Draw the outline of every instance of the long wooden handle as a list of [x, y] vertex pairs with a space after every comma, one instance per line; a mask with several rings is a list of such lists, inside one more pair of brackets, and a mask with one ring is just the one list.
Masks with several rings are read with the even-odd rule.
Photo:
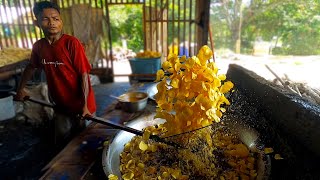
[[[101, 118], [88, 115], [87, 115], [83, 118], [91, 120], [95, 122], [99, 123], [113, 127], [117, 129], [119, 129], [141, 136], [143, 135], [143, 132], [126, 126]], [[41, 100], [37, 99], [27, 96], [24, 99], [24, 100], [36, 103], [47, 107], [54, 108], [55, 108], [54, 104], [46, 102], [46, 101]], [[9, 94], [14, 95], [16, 95], [16, 92], [11, 91]]]
[[91, 120], [98, 123], [113, 127], [117, 129], [120, 129], [137, 135], [142, 136], [143, 134], [143, 132], [136, 129], [134, 129], [130, 127], [125, 126], [117, 123], [115, 123], [106, 119], [102, 118], [89, 115], [85, 115], [85, 119]]
[[[113, 127], [117, 129], [119, 129], [135, 134], [141, 136], [143, 135], [143, 132], [139, 130], [116, 123], [113, 122], [109, 120], [102, 118], [90, 115], [85, 115], [85, 117], [81, 117], [85, 119], [91, 120], [98, 123]], [[26, 100], [48, 107], [55, 108], [55, 105], [44, 101], [27, 96], [23, 99]], [[156, 135], [151, 135], [150, 138], [158, 142], [162, 142], [175, 147], [181, 147], [181, 146], [175, 143], [168, 141], [165, 140]], [[14, 92], [8, 92], [12, 95], [16, 95], [16, 93]], [[80, 114], [79, 117], [81, 118]]]
[[[33, 98], [29, 96], [27, 96], [23, 98], [25, 99], [23, 100], [33, 102], [41, 105], [44, 106], [52, 108], [55, 108], [55, 105], [51, 103], [41, 100]], [[15, 96], [16, 94], [16, 92], [12, 91], [10, 91], [9, 94]]]
[[[122, 124], [115, 123], [111, 121], [99, 117], [95, 117], [90, 115], [87, 115], [83, 118], [99, 123], [113, 127], [119, 129], [141, 136], [143, 135], [143, 132], [126, 126], [120, 125]], [[171, 146], [178, 148], [183, 148], [182, 146], [176, 143], [163, 139], [156, 135], [152, 135], [151, 134], [150, 139], [156, 140], [155, 141], [164, 143]]]

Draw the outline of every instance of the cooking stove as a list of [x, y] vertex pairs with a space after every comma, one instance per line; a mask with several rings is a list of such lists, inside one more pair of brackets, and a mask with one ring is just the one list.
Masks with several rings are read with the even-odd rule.
[[[320, 159], [320, 107], [297, 95], [289, 92], [277, 86], [254, 73], [238, 65], [232, 64], [228, 68], [227, 76], [235, 85], [235, 91], [230, 96], [231, 105], [226, 115], [231, 114], [241, 123], [255, 129], [259, 134], [260, 139], [265, 147], [270, 147], [274, 149], [274, 154], [271, 154], [271, 179], [320, 179], [320, 172], [318, 167], [318, 163]], [[272, 157], [277, 153], [285, 159], [277, 160]]]

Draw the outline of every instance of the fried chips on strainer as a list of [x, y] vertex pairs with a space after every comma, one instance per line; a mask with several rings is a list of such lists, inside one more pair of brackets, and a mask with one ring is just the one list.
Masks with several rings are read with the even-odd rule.
[[180, 58], [176, 55], [170, 54], [167, 59], [162, 65], [162, 70], [157, 71], [157, 81], [160, 81], [157, 86], [158, 92], [156, 95], [156, 100], [158, 107], [156, 111], [156, 118], [161, 118], [166, 120], [164, 125], [167, 130], [167, 135], [171, 135], [178, 134], [200, 128], [211, 124], [214, 122], [219, 122], [222, 115], [222, 113], [227, 110], [222, 106], [231, 104], [225, 96], [225, 94], [233, 88], [233, 83], [230, 81], [226, 81], [226, 76], [223, 74], [218, 74], [218, 68], [214, 62], [207, 62], [212, 57], [213, 53], [208, 46], [203, 46], [200, 50], [197, 56], [190, 57], [188, 59], [184, 56]]

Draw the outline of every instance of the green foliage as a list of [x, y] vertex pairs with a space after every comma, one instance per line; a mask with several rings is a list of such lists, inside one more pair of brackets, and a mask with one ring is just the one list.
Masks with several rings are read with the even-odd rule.
[[320, 17], [318, 16], [319, 8], [317, 4], [318, 8], [310, 9], [306, 7], [308, 6], [293, 4], [295, 5], [287, 6], [286, 7], [288, 14], [285, 19], [282, 35], [281, 37], [283, 42], [284, 47], [287, 48], [287, 54], [299, 55], [320, 54], [320, 52], [318, 48], [320, 44]]
[[[291, 3], [287, 3], [282, 6], [278, 6], [263, 13], [255, 22], [260, 28], [262, 37], [267, 40], [271, 40], [273, 36], [278, 36], [282, 41], [282, 48], [272, 52], [294, 55], [303, 55], [320, 54], [318, 47], [319, 47], [320, 33], [320, 17], [318, 17], [319, 8], [319, 4], [310, 2], [309, 3], [305, 2], [304, 4]], [[259, 23], [256, 21], [263, 21], [268, 23]]]
[[121, 46], [121, 39], [123, 38], [127, 40], [127, 45], [129, 49], [131, 49], [136, 52], [142, 49], [143, 49], [143, 33], [142, 10], [142, 6], [140, 5], [118, 5], [116, 6], [110, 6], [110, 17], [112, 41], [113, 46]]
[[279, 46], [273, 49], [273, 54], [294, 55], [316, 55], [320, 54], [319, 45], [320, 47], [320, 2], [313, 0], [303, 0], [305, 1], [293, 0], [289, 1], [283, 0], [271, 0], [267, 1], [261, 0], [252, 1], [248, 4], [242, 4], [243, 15], [242, 28], [241, 30], [237, 29], [239, 22], [239, 14], [233, 12], [237, 4], [233, 1], [228, 1], [228, 4], [224, 4], [225, 1], [219, 0], [213, 0], [211, 8], [211, 20], [212, 24], [215, 24], [217, 30], [213, 31], [217, 49], [218, 47], [232, 47], [233, 41], [227, 40], [233, 38], [237, 32], [241, 31], [241, 52], [250, 52], [249, 48], [252, 48], [255, 40], [260, 37], [265, 41], [271, 42], [275, 39], [282, 41], [282, 46]]
[[232, 49], [231, 33], [231, 28], [229, 28], [227, 20], [227, 18], [223, 13], [221, 5], [217, 2], [216, 3], [212, 3], [210, 10], [210, 23], [213, 35], [214, 43], [216, 49]]

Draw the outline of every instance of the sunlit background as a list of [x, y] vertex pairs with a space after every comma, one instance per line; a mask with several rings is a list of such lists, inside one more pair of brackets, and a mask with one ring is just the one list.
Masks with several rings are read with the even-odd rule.
[[[320, 87], [318, 79], [319, 73], [316, 67], [319, 67], [320, 19], [319, 13], [320, 9], [320, 3], [314, 0], [292, 1], [281, 0], [269, 1], [262, 0], [254, 1], [210, 0], [210, 7], [209, 32], [208, 45], [215, 51], [215, 60], [223, 74], [227, 72], [228, 64], [233, 63], [239, 64], [271, 81], [276, 79], [275, 73], [279, 78], [293, 82], [306, 83], [313, 87]], [[106, 24], [102, 24], [101, 34], [95, 34], [102, 37], [99, 41], [103, 51], [100, 57], [99, 67], [112, 62], [102, 60], [112, 52], [113, 73], [115, 74], [115, 81], [128, 81], [127, 75], [132, 72], [128, 61], [138, 52], [151, 47], [146, 43], [149, 39], [145, 37], [147, 25], [143, 22], [149, 17], [143, 17], [149, 7], [164, 7], [168, 9], [167, 14], [168, 24], [161, 24], [162, 31], [167, 33], [164, 45], [156, 41], [156, 50], [160, 51], [166, 58], [169, 48], [175, 43], [179, 48], [179, 55], [196, 55], [194, 48], [199, 48], [196, 43], [194, 25], [201, 23], [196, 20], [190, 20], [186, 25], [184, 20], [179, 23], [173, 20], [188, 19], [197, 19], [192, 9], [195, 5], [194, 1], [188, 0], [172, 1], [159, 0], [155, 1], [135, 1], [136, 3], [111, 4], [113, 1], [90, 1], [94, 8], [101, 9], [101, 14], [105, 17], [100, 20], [104, 21], [108, 17], [110, 24], [110, 29]], [[0, 33], [1, 49], [10, 47], [31, 48], [33, 43], [42, 36], [38, 28], [34, 27], [33, 22], [34, 18], [31, 9], [33, 1], [24, 1], [2, 0], [0, 4]], [[73, 1], [58, 1], [61, 7], [65, 23], [65, 33], [73, 33], [77, 31], [68, 26], [69, 18], [66, 14]], [[161, 39], [165, 35], [159, 33], [157, 38]], [[85, 4], [85, 1], [79, 1], [78, 4]], [[183, 32], [191, 35], [187, 37]], [[166, 10], [161, 12], [165, 14]]]

